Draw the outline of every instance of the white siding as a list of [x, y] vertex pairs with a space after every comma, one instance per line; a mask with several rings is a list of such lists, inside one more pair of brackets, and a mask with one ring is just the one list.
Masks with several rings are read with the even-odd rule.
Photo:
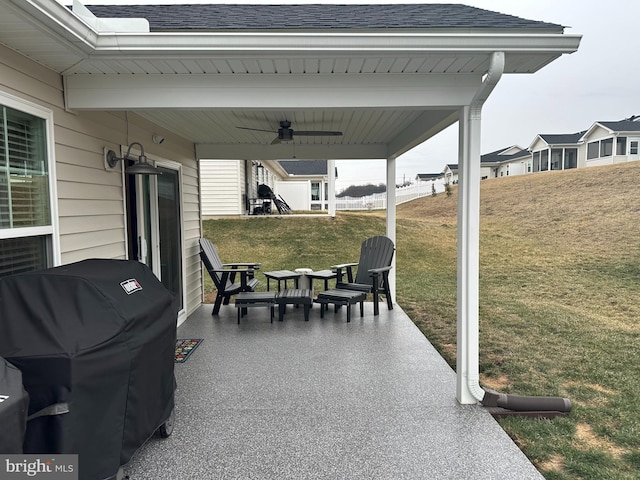
[[[105, 171], [103, 153], [104, 146], [119, 151], [119, 146], [135, 141], [141, 142], [150, 156], [183, 163], [184, 236], [187, 295], [187, 314], [191, 313], [202, 301], [202, 277], [197, 242], [201, 232], [197, 163], [194, 158], [192, 144], [134, 115], [126, 115], [122, 112], [68, 112], [64, 110], [61, 76], [0, 45], [0, 91], [16, 96], [52, 111], [55, 148], [55, 166], [57, 178], [59, 233], [62, 264], [93, 257], [121, 259], [126, 258], [126, 235], [122, 175], [117, 171]], [[153, 144], [150, 137], [157, 133], [167, 137], [162, 145]]]
[[275, 193], [283, 198], [285, 202], [289, 205], [292, 210], [303, 211], [307, 211], [311, 210], [311, 190], [310, 181], [278, 181], [276, 184], [276, 189]]
[[244, 179], [243, 170], [244, 162], [239, 160], [215, 160], [201, 159], [200, 164], [201, 176], [200, 181], [202, 196], [202, 217], [226, 215], [240, 215], [246, 212], [242, 201]]

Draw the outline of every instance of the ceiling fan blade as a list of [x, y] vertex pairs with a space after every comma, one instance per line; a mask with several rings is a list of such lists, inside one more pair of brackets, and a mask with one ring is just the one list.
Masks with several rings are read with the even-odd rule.
[[237, 126], [236, 128], [241, 129], [253, 131], [266, 132], [270, 133], [274, 133], [274, 131], [272, 130], [259, 129], [255, 128], [245, 127], [241, 127]]
[[302, 131], [294, 130], [294, 135], [307, 136], [342, 136], [344, 132], [334, 131]]
[[281, 142], [280, 138], [278, 137], [276, 137], [271, 143], [272, 145], [276, 144], [280, 144]]

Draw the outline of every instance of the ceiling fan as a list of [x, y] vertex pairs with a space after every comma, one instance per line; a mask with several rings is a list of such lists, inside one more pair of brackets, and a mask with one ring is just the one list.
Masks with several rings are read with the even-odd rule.
[[[344, 134], [339, 131], [315, 131], [293, 130], [291, 127], [291, 122], [287, 120], [278, 122], [280, 123], [280, 128], [275, 132], [278, 136], [270, 143], [275, 144], [285, 141], [292, 141], [294, 136], [341, 136]], [[273, 133], [273, 130], [269, 130], [246, 127], [238, 127], [236, 128], [254, 131], [266, 132]]]

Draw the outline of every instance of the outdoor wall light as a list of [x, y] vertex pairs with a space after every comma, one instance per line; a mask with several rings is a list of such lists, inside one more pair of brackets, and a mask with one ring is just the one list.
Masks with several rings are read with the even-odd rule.
[[114, 150], [108, 150], [106, 153], [106, 161], [110, 168], [115, 168], [119, 161], [124, 160], [129, 158], [132, 146], [137, 145], [139, 146], [141, 153], [138, 158], [138, 161], [125, 169], [126, 174], [143, 175], [159, 175], [163, 173], [159, 169], [148, 163], [147, 157], [144, 152], [144, 149], [141, 143], [137, 142], [132, 142], [128, 147], [126, 155], [123, 157], [118, 157]]

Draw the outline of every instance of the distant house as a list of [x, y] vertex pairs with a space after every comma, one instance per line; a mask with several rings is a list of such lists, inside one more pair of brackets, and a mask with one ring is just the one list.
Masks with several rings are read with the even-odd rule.
[[585, 154], [585, 166], [605, 165], [640, 160], [639, 146], [640, 142], [640, 116], [635, 116], [619, 121], [603, 121], [595, 122], [580, 138]]
[[458, 183], [458, 164], [447, 164], [444, 169], [442, 173], [444, 180], [444, 184], [454, 184]]
[[438, 179], [443, 177], [443, 173], [441, 172], [439, 173], [417, 174], [415, 178], [417, 184], [429, 182], [432, 182]]
[[554, 170], [566, 170], [585, 166], [584, 159], [584, 155], [580, 155], [581, 145], [581, 138], [585, 133], [585, 131], [569, 134], [538, 134], [529, 147], [532, 158], [532, 167], [529, 173]]
[[270, 209], [258, 194], [258, 185], [268, 185], [276, 196], [282, 197], [292, 210], [328, 210], [328, 160], [287, 160], [273, 161], [202, 159], [200, 163], [200, 182], [202, 213], [203, 217], [251, 215], [258, 212], [264, 213]]
[[315, 210], [328, 210], [328, 192], [329, 188], [328, 181], [328, 160], [280, 160], [279, 165], [286, 171], [286, 176], [281, 178], [276, 184], [276, 192], [284, 198], [288, 205], [294, 210], [302, 211]]
[[512, 175], [520, 175], [530, 172], [531, 152], [516, 145], [514, 145], [481, 156], [481, 179], [496, 178]]
[[587, 130], [575, 133], [563, 134], [538, 134], [526, 150], [516, 146], [481, 155], [481, 179], [559, 170], [564, 170], [640, 160], [640, 116], [633, 116], [620, 121], [597, 121]]

